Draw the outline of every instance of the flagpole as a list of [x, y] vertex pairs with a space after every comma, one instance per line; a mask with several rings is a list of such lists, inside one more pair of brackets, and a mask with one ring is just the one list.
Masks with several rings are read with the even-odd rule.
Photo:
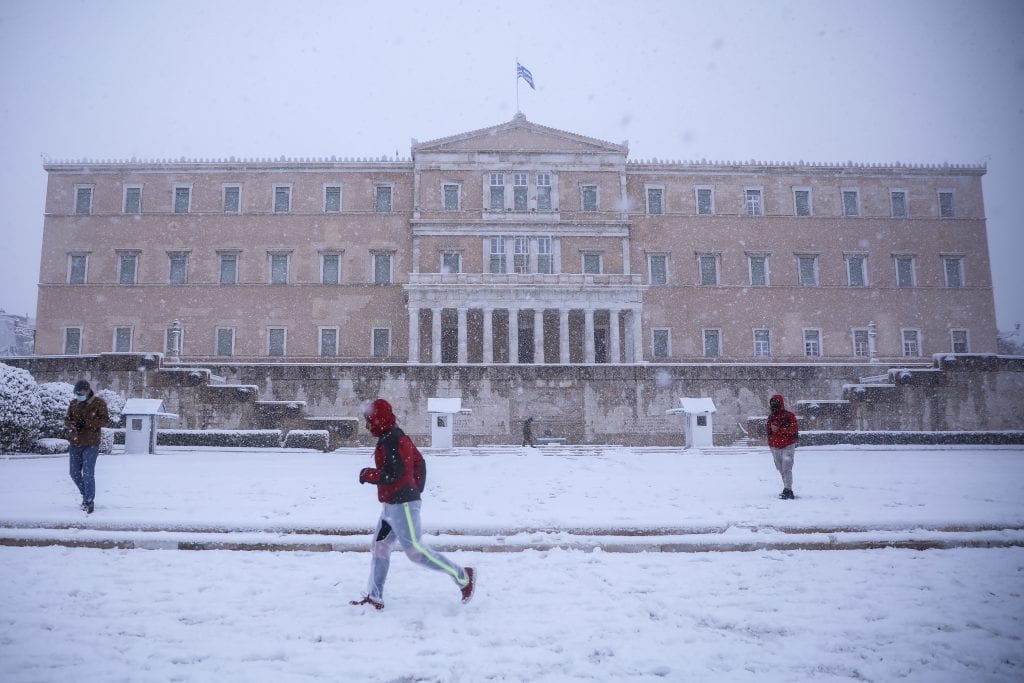
[[519, 80], [520, 80], [518, 72], [519, 63], [518, 61], [518, 57], [516, 57], [516, 113], [518, 114], [520, 110], [519, 101]]

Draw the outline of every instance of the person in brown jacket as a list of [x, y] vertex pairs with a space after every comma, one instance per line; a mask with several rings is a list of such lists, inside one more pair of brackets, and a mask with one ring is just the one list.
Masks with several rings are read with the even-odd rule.
[[101, 437], [101, 428], [109, 423], [109, 413], [105, 401], [94, 393], [86, 380], [79, 380], [74, 387], [75, 395], [68, 408], [65, 420], [65, 426], [69, 431], [70, 450], [69, 463], [70, 475], [82, 495], [81, 509], [90, 514], [94, 511], [95, 481], [95, 467], [98, 456]]

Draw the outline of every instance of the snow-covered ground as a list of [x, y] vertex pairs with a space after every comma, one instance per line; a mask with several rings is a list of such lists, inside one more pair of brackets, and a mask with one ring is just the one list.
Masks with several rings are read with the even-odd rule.
[[[775, 499], [780, 486], [768, 453], [648, 452], [609, 448], [592, 457], [560, 457], [513, 449], [483, 456], [431, 457], [423, 513], [426, 541], [444, 546], [452, 559], [480, 569], [479, 591], [470, 605], [460, 605], [454, 584], [395, 555], [383, 613], [347, 605], [365, 586], [369, 560], [367, 552], [257, 552], [0, 547], [0, 681], [292, 681], [484, 681], [727, 680], [1018, 681], [1024, 678], [1024, 547], [821, 551], [764, 549], [747, 552], [660, 552], [640, 539], [634, 553], [559, 549], [494, 552], [515, 538], [557, 546], [567, 533], [621, 539], [637, 530], [679, 538], [776, 538], [817, 532], [885, 535], [943, 533], [1018, 539], [1024, 524], [1024, 448], [800, 448], [795, 473], [796, 502]], [[133, 540], [157, 534], [228, 537], [234, 529], [261, 536], [332, 535], [357, 547], [369, 538], [337, 535], [369, 529], [377, 515], [374, 490], [355, 481], [369, 451], [328, 454], [167, 449], [158, 456], [102, 456], [99, 461], [96, 514], [82, 514], [63, 458], [0, 459], [0, 539], [32, 538], [32, 534], [69, 542], [100, 533]], [[471, 551], [458, 549], [460, 538], [492, 538]]]

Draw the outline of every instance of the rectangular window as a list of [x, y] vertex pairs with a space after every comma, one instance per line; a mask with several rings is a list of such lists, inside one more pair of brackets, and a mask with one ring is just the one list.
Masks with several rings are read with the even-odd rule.
[[220, 284], [236, 284], [238, 281], [238, 254], [230, 253], [232, 254], [219, 254], [219, 280]]
[[88, 256], [85, 254], [71, 254], [69, 257], [69, 263], [68, 280], [69, 284], [86, 284], [87, 270]]
[[457, 251], [446, 251], [441, 253], [441, 273], [453, 274], [462, 272], [461, 265], [461, 253]]
[[745, 189], [745, 202], [746, 214], [749, 216], [763, 216], [762, 193], [761, 189]]
[[529, 272], [529, 246], [529, 238], [525, 237], [515, 237], [513, 241], [513, 272], [520, 274], [524, 274]]
[[191, 190], [191, 186], [176, 186], [174, 189], [174, 199], [173, 212], [177, 214], [186, 214], [190, 212]]
[[809, 287], [818, 285], [818, 277], [817, 256], [808, 255], [798, 256], [799, 282], [800, 285]]
[[517, 211], [526, 211], [528, 207], [528, 175], [524, 173], [515, 173], [513, 176], [513, 208]]
[[174, 285], [182, 285], [187, 284], [188, 264], [189, 254], [185, 252], [173, 252], [169, 254], [169, 284]]
[[391, 213], [393, 208], [392, 195], [392, 186], [381, 185], [375, 187], [375, 211], [379, 213]]
[[719, 283], [719, 255], [709, 254], [698, 255], [699, 263], [699, 283], [703, 286], [717, 286]]
[[663, 201], [663, 188], [647, 188], [647, 213], [653, 215], [659, 215], [664, 214], [665, 211]]
[[331, 253], [327, 254], [321, 254], [321, 283], [327, 285], [337, 285], [341, 283], [341, 255], [337, 253]]
[[863, 287], [867, 286], [867, 256], [856, 254], [850, 254], [845, 257], [847, 267], [848, 283], [849, 287]]
[[705, 329], [703, 332], [703, 341], [704, 357], [719, 357], [721, 354], [721, 331], [717, 329]]
[[842, 190], [843, 215], [846, 217], [857, 217], [860, 215], [859, 208], [859, 190]]
[[896, 218], [904, 218], [908, 217], [908, 213], [906, 193], [904, 190], [890, 190], [891, 217]]
[[586, 253], [582, 255], [583, 274], [600, 274], [602, 271], [602, 259], [601, 254], [593, 253]]
[[118, 283], [124, 285], [131, 285], [136, 284], [137, 280], [138, 253], [119, 253], [118, 258]]
[[822, 355], [821, 340], [821, 334], [820, 330], [814, 329], [805, 329], [803, 332], [803, 340], [805, 356], [812, 357], [818, 357]]
[[670, 357], [670, 331], [667, 329], [652, 329], [652, 356], [656, 359], [664, 359]]
[[897, 287], [914, 287], [916, 283], [915, 280], [915, 258], [912, 256], [895, 256], [896, 280]]
[[488, 268], [490, 273], [506, 273], [506, 265], [505, 242], [504, 237], [493, 237], [488, 241], [490, 242], [489, 263]]
[[383, 285], [391, 284], [392, 280], [392, 255], [389, 253], [375, 253], [373, 256], [373, 280], [374, 284]]
[[132, 351], [132, 327], [116, 327], [114, 337], [114, 346], [113, 351], [119, 353], [128, 353]]
[[767, 329], [756, 329], [753, 331], [754, 353], [755, 357], [767, 357], [771, 356], [771, 350], [770, 331]]
[[292, 187], [285, 185], [276, 185], [273, 189], [273, 209], [274, 213], [282, 214], [291, 212], [291, 195]]
[[540, 237], [536, 239], [538, 252], [537, 257], [537, 272], [544, 274], [554, 274], [554, 258], [552, 250], [552, 241], [550, 237]]
[[90, 187], [77, 187], [75, 197], [75, 213], [79, 215], [91, 215], [93, 189]]
[[951, 349], [953, 353], [969, 353], [968, 331], [965, 329], [950, 329], [951, 341]]
[[217, 328], [215, 337], [216, 341], [215, 355], [220, 356], [232, 356], [234, 352], [234, 340], [235, 332], [233, 328]]
[[129, 214], [136, 215], [141, 213], [141, 200], [142, 186], [125, 186], [124, 191], [124, 213]]
[[764, 255], [750, 254], [748, 258], [750, 282], [751, 286], [768, 286], [769, 281], [768, 276], [768, 256]]
[[869, 342], [869, 334], [867, 329], [852, 329], [853, 351], [854, 356], [859, 357], [868, 357], [870, 353]]
[[493, 211], [503, 211], [505, 207], [504, 190], [504, 173], [490, 173], [490, 182], [489, 209]]
[[268, 334], [267, 339], [267, 356], [286, 356], [286, 339], [287, 335], [286, 328], [276, 327], [272, 327], [267, 330]]
[[955, 288], [959, 288], [964, 286], [963, 266], [963, 258], [958, 256], [945, 256], [943, 259], [946, 287]]
[[390, 329], [384, 328], [374, 328], [372, 332], [372, 355], [376, 358], [385, 358], [391, 355], [390, 348]]
[[319, 356], [334, 357], [338, 356], [338, 328], [320, 328], [319, 335]]
[[240, 213], [240, 201], [241, 185], [223, 185], [223, 212], [227, 214], [236, 214]]
[[337, 213], [341, 212], [342, 204], [342, 189], [340, 185], [328, 185], [324, 187], [324, 213]]
[[79, 355], [82, 351], [82, 328], [78, 327], [65, 328], [64, 341], [64, 355]]
[[667, 256], [663, 254], [653, 254], [648, 256], [649, 274], [649, 281], [651, 286], [663, 286], [667, 284]]
[[804, 216], [804, 217], [812, 215], [811, 203], [811, 194], [809, 189], [794, 189], [795, 216]]
[[288, 283], [288, 276], [289, 254], [269, 254], [270, 276], [269, 283], [276, 285], [283, 285]]
[[598, 189], [597, 185], [585, 185], [581, 187], [582, 197], [582, 210], [585, 212], [594, 212], [598, 211]]
[[552, 187], [550, 174], [546, 173], [537, 173], [537, 209], [540, 211], [550, 211], [552, 208]]
[[713, 192], [712, 188], [696, 188], [697, 215], [714, 215], [714, 210]]
[[445, 211], [458, 211], [460, 208], [460, 188], [458, 184], [443, 184], [443, 207]]
[[950, 191], [941, 191], [938, 193], [939, 209], [939, 218], [955, 218], [954, 203], [954, 193]]
[[903, 357], [918, 357], [921, 355], [920, 346], [920, 334], [918, 330], [902, 330], [903, 349]]

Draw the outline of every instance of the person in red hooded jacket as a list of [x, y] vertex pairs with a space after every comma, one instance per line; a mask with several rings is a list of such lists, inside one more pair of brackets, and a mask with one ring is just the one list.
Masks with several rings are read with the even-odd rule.
[[775, 465], [783, 480], [784, 488], [778, 497], [782, 499], [794, 499], [795, 495], [792, 489], [793, 482], [792, 475], [795, 453], [795, 448], [798, 437], [798, 425], [796, 417], [792, 412], [786, 410], [783, 396], [779, 394], [774, 394], [769, 401], [770, 411], [766, 424], [766, 433], [768, 444], [772, 453]]
[[462, 567], [422, 543], [420, 521], [421, 496], [426, 480], [426, 463], [412, 440], [398, 426], [391, 406], [385, 399], [376, 399], [364, 411], [367, 428], [378, 439], [374, 454], [374, 467], [363, 468], [359, 475], [359, 482], [377, 485], [377, 498], [382, 504], [382, 510], [371, 545], [371, 570], [367, 591], [362, 599], [351, 601], [352, 605], [369, 605], [378, 610], [384, 609], [383, 590], [389, 569], [391, 552], [398, 543], [409, 559], [418, 565], [448, 574], [460, 589], [462, 602], [469, 602], [473, 595], [476, 581], [475, 570], [471, 567]]

